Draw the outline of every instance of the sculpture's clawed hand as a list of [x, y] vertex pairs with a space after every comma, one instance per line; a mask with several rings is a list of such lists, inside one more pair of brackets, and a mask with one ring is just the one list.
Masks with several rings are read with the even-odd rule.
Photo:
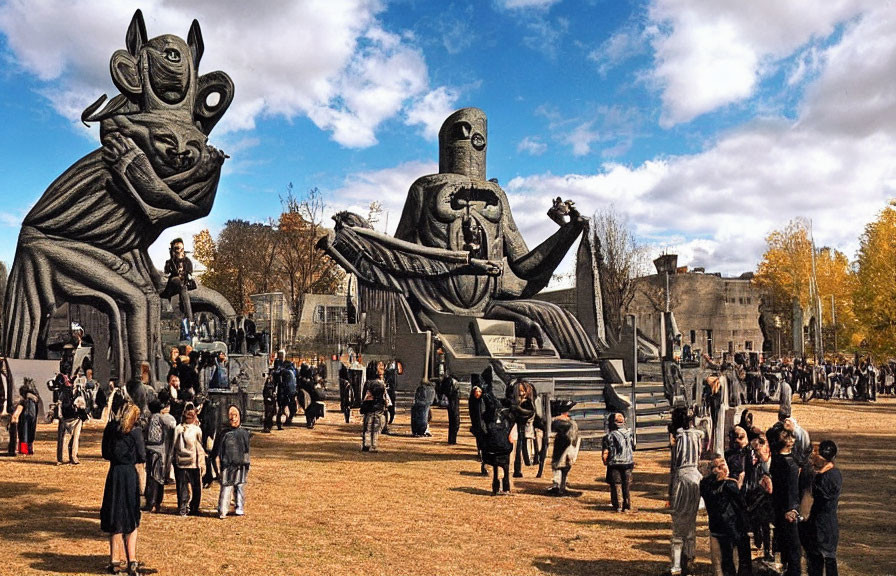
[[110, 164], [115, 164], [120, 162], [127, 156], [132, 156], [139, 152], [138, 148], [131, 138], [124, 136], [118, 132], [111, 132], [103, 138], [102, 153], [104, 160]]
[[490, 276], [499, 276], [502, 272], [503, 267], [501, 262], [497, 262], [483, 259], [471, 258], [470, 264], [475, 272], [480, 272]]
[[561, 197], [554, 198], [552, 207], [546, 212], [550, 218], [560, 226], [570, 223], [580, 221], [582, 218], [579, 212], [574, 205], [574, 201], [570, 200], [563, 201]]

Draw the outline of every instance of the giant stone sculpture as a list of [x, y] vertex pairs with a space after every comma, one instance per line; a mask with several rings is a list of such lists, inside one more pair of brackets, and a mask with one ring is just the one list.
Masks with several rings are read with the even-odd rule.
[[139, 376], [140, 366], [159, 351], [161, 278], [146, 252], [165, 228], [207, 216], [212, 208], [225, 155], [207, 143], [208, 135], [233, 100], [233, 82], [220, 70], [200, 76], [197, 71], [204, 49], [200, 26], [194, 19], [186, 41], [171, 34], [148, 39], [142, 13], [137, 10], [127, 31], [126, 48], [111, 55], [111, 77], [120, 93], [107, 102], [105, 94], [83, 112], [83, 122], [99, 122], [102, 147], [78, 161], [50, 185], [23, 222], [5, 299], [2, 347], [5, 354], [18, 358], [45, 358], [50, 316], [62, 302], [91, 304], [107, 315], [120, 377]]
[[413, 313], [419, 329], [440, 333], [434, 316], [445, 315], [514, 321], [518, 334], [526, 336], [528, 348], [547, 337], [561, 357], [592, 362], [599, 356], [595, 345], [572, 315], [554, 304], [528, 299], [547, 286], [556, 267], [588, 224], [571, 203], [556, 199], [548, 214], [559, 226], [558, 231], [530, 251], [514, 222], [505, 192], [497, 183], [486, 179], [487, 122], [484, 112], [475, 108], [464, 108], [447, 117], [439, 133], [440, 155], [439, 173], [420, 177], [411, 187], [394, 237], [374, 232], [362, 218], [348, 213], [337, 214], [335, 232], [318, 245], [365, 285], [400, 293]]

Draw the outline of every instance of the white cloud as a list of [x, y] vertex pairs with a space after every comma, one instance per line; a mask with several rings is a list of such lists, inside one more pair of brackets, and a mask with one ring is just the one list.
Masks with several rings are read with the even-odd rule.
[[[385, 31], [377, 20], [385, 5], [378, 0], [236, 3], [204, 1], [185, 4], [171, 0], [140, 2], [150, 37], [168, 33], [185, 37], [193, 17], [200, 21], [206, 48], [200, 72], [222, 69], [233, 78], [236, 88], [235, 100], [218, 127], [218, 132], [252, 129], [259, 115], [277, 115], [288, 119], [305, 114], [322, 129], [332, 131], [334, 140], [347, 147], [361, 147], [375, 144], [377, 126], [429, 91], [427, 67], [422, 54], [411, 38]], [[0, 6], [0, 31], [5, 35], [18, 67], [52, 84], [44, 90], [60, 114], [74, 118], [102, 93], [117, 93], [107, 73], [111, 52], [124, 47], [125, 32], [138, 2], [49, 1], [36, 4], [22, 0], [11, 0]]]
[[406, 124], [411, 125], [422, 125], [422, 135], [429, 140], [436, 140], [442, 124], [447, 117], [455, 110], [455, 106], [458, 99], [458, 92], [444, 87], [440, 87], [426, 93], [423, 97], [411, 103], [406, 112]]
[[816, 244], [836, 247], [853, 258], [864, 224], [874, 219], [896, 193], [896, 79], [891, 71], [896, 67], [896, 16], [883, 7], [847, 25], [837, 43], [818, 52], [818, 72], [808, 87], [797, 121], [772, 118], [754, 121], [722, 136], [700, 153], [654, 159], [635, 166], [606, 163], [598, 174], [564, 175], [541, 174], [512, 179], [507, 185], [512, 207], [528, 239], [544, 238], [556, 227], [537, 211], [529, 210], [520, 218], [520, 211], [542, 198], [558, 196], [575, 200], [581, 212], [587, 215], [610, 204], [627, 217], [639, 239], [654, 246], [655, 255], [664, 250], [680, 254], [680, 263], [732, 275], [755, 269], [765, 249], [765, 237], [797, 216], [812, 219]]
[[504, 9], [513, 10], [531, 9], [546, 10], [561, 0], [497, 0], [498, 5]]
[[593, 122], [586, 122], [575, 127], [566, 137], [566, 142], [572, 146], [572, 151], [575, 156], [584, 156], [591, 152], [591, 144], [600, 139], [600, 135], [593, 128]]
[[539, 138], [535, 137], [527, 136], [517, 145], [517, 151], [527, 153], [534, 156], [542, 155], [547, 149], [547, 145], [542, 142]]
[[652, 73], [653, 79], [662, 91], [663, 111], [660, 124], [667, 127], [690, 120], [702, 114], [753, 96], [763, 71], [774, 71], [773, 63], [792, 54], [811, 40], [827, 38], [837, 25], [858, 15], [865, 8], [880, 4], [871, 0], [833, 0], [829, 2], [816, 2], [812, 0], [795, 0], [784, 2], [769, 0], [750, 2], [703, 0], [654, 0], [648, 10], [649, 28], [654, 34], [651, 41], [655, 54], [656, 66]]
[[327, 207], [328, 213], [327, 217], [340, 211], [347, 210], [366, 217], [371, 200], [376, 200], [382, 203], [383, 211], [381, 222], [376, 225], [378, 230], [394, 233], [402, 212], [408, 191], [415, 180], [424, 175], [438, 173], [438, 164], [430, 162], [406, 162], [395, 167], [352, 174], [346, 178], [341, 188], [329, 191], [328, 195], [334, 199]]
[[601, 44], [598, 48], [589, 53], [588, 58], [598, 64], [598, 73], [604, 76], [611, 70], [617, 67], [631, 58], [646, 52], [647, 46], [646, 41], [642, 33], [635, 26], [629, 26], [615, 33]]

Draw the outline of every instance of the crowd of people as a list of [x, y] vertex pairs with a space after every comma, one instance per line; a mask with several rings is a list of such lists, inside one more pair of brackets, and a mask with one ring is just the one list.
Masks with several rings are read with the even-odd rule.
[[[693, 408], [675, 408], [669, 428], [671, 452], [669, 499], [672, 527], [669, 575], [689, 574], [695, 563], [697, 515], [702, 502], [708, 515], [712, 562], [719, 574], [751, 575], [755, 548], [760, 563], [789, 575], [800, 575], [803, 555], [810, 575], [837, 575], [837, 506], [843, 479], [834, 463], [838, 446], [828, 439], [812, 446], [808, 434], [791, 415], [790, 398], [805, 386], [803, 362], [753, 365], [742, 381], [748, 384], [740, 397], [738, 367], [722, 364], [719, 371], [735, 370], [735, 398], [758, 403], [777, 397], [780, 421], [766, 431], [756, 427], [751, 410], [741, 408], [738, 425], [728, 432], [728, 450], [712, 452], [711, 431], [696, 423]], [[208, 401], [206, 386], [227, 380], [225, 354], [204, 357], [186, 346], [172, 350], [166, 382], [158, 390], [145, 381], [97, 383], [88, 369], [85, 377], [73, 380], [60, 374], [54, 384], [53, 413], [58, 419], [57, 463], [77, 464], [79, 423], [94, 417], [106, 420], [101, 453], [110, 463], [101, 511], [101, 528], [110, 534], [110, 573], [140, 573], [136, 537], [142, 512], [162, 512], [166, 485], [175, 484], [176, 515], [200, 515], [203, 492], [216, 480], [219, 484], [217, 516], [244, 515], [249, 466], [250, 433], [242, 426], [243, 414], [238, 406], [229, 405], [223, 422]], [[470, 424], [483, 474], [491, 473], [492, 495], [511, 494], [511, 478], [521, 476], [521, 464], [551, 464], [552, 480], [548, 496], [569, 495], [567, 481], [578, 456], [582, 437], [570, 412], [576, 403], [561, 399], [550, 402], [550, 428], [534, 388], [523, 379], [510, 382], [501, 396], [495, 393], [491, 368], [473, 376], [468, 404]], [[263, 432], [291, 424], [301, 407], [308, 429], [323, 415], [327, 372], [323, 364], [290, 361], [282, 349], [271, 363], [265, 379]], [[355, 405], [361, 413], [361, 451], [373, 453], [380, 451], [380, 437], [394, 420], [396, 368], [392, 362], [369, 361], [363, 383], [357, 392], [345, 366], [339, 372], [340, 410], [349, 424]], [[613, 511], [634, 514], [631, 495], [635, 462], [635, 440], [623, 413], [610, 413], [600, 452]], [[436, 406], [448, 409], [448, 443], [456, 443], [460, 424], [460, 389], [458, 381], [445, 372], [439, 379], [419, 383], [411, 412], [412, 436], [431, 437], [431, 409]], [[32, 381], [24, 383], [12, 418], [18, 432], [17, 451], [31, 454], [40, 398]], [[883, 392], [888, 382], [868, 362], [849, 376], [881, 383]], [[213, 372], [203, 388], [199, 372], [207, 366]], [[553, 433], [553, 449], [548, 460], [546, 439], [549, 428]], [[846, 370], [841, 367], [829, 370], [835, 378]], [[511, 454], [516, 454], [511, 474]]]
[[696, 548], [696, 520], [701, 498], [708, 514], [712, 562], [718, 573], [728, 576], [753, 574], [753, 548], [757, 550], [766, 569], [792, 576], [802, 575], [801, 557], [804, 551], [809, 576], [837, 576], [836, 554], [838, 538], [837, 507], [843, 480], [834, 463], [838, 448], [832, 440], [825, 440], [813, 446], [807, 433], [788, 412], [781, 411], [777, 422], [764, 432], [754, 425], [751, 411], [743, 410], [738, 425], [731, 430], [729, 447], [723, 454], [715, 453], [709, 457], [705, 476], [700, 474], [701, 457], [707, 449], [707, 433], [695, 426], [693, 415], [686, 407], [673, 410], [670, 432], [671, 457], [669, 499], [673, 522], [670, 575], [690, 574]]
[[876, 364], [871, 357], [856, 355], [851, 359], [843, 356], [817, 363], [805, 358], [769, 358], [761, 359], [758, 353], [738, 353], [733, 355], [725, 354], [719, 364], [707, 358], [706, 364], [726, 375], [730, 386], [729, 401], [731, 405], [748, 404], [762, 404], [777, 401], [780, 397], [781, 386], [786, 385], [805, 402], [814, 398], [865, 401], [875, 401], [878, 395], [896, 395], [896, 359]]

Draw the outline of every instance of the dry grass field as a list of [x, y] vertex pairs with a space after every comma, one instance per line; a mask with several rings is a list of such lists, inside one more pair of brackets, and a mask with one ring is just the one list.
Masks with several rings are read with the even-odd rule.
[[[667, 567], [670, 520], [665, 507], [668, 459], [666, 450], [638, 452], [634, 491], [635, 515], [612, 513], [598, 453], [584, 452], [570, 474], [570, 486], [582, 494], [575, 498], [550, 498], [543, 495], [550, 479], [535, 479], [532, 467], [513, 486], [513, 497], [491, 497], [489, 479], [479, 476], [472, 439], [462, 426], [460, 445], [446, 446], [446, 414], [436, 409], [432, 438], [411, 438], [408, 413], [399, 413], [394, 436], [382, 437], [379, 454], [360, 453], [360, 423], [345, 424], [333, 413], [313, 430], [295, 427], [268, 435], [254, 434], [246, 517], [219, 520], [214, 513], [218, 487], [204, 491], [202, 518], [176, 516], [174, 486], [167, 486], [163, 514], [144, 514], [139, 531], [139, 556], [149, 572], [165, 575], [207, 574], [422, 575], [660, 575]], [[82, 435], [80, 466], [55, 467], [55, 426], [41, 425], [33, 457], [0, 458], [0, 574], [98, 574], [107, 563], [108, 543], [100, 529], [98, 515], [108, 464], [99, 457], [100, 424], [90, 423]], [[840, 512], [841, 534], [839, 556], [843, 576], [896, 574], [896, 513], [896, 400], [885, 399], [874, 404], [813, 401], [810, 405], [794, 404], [794, 414], [816, 440], [832, 437], [841, 447], [838, 463], [845, 476]], [[697, 574], [710, 575], [705, 514], [699, 520]], [[771, 425], [775, 414], [772, 407], [759, 407], [756, 414], [761, 426]]]

